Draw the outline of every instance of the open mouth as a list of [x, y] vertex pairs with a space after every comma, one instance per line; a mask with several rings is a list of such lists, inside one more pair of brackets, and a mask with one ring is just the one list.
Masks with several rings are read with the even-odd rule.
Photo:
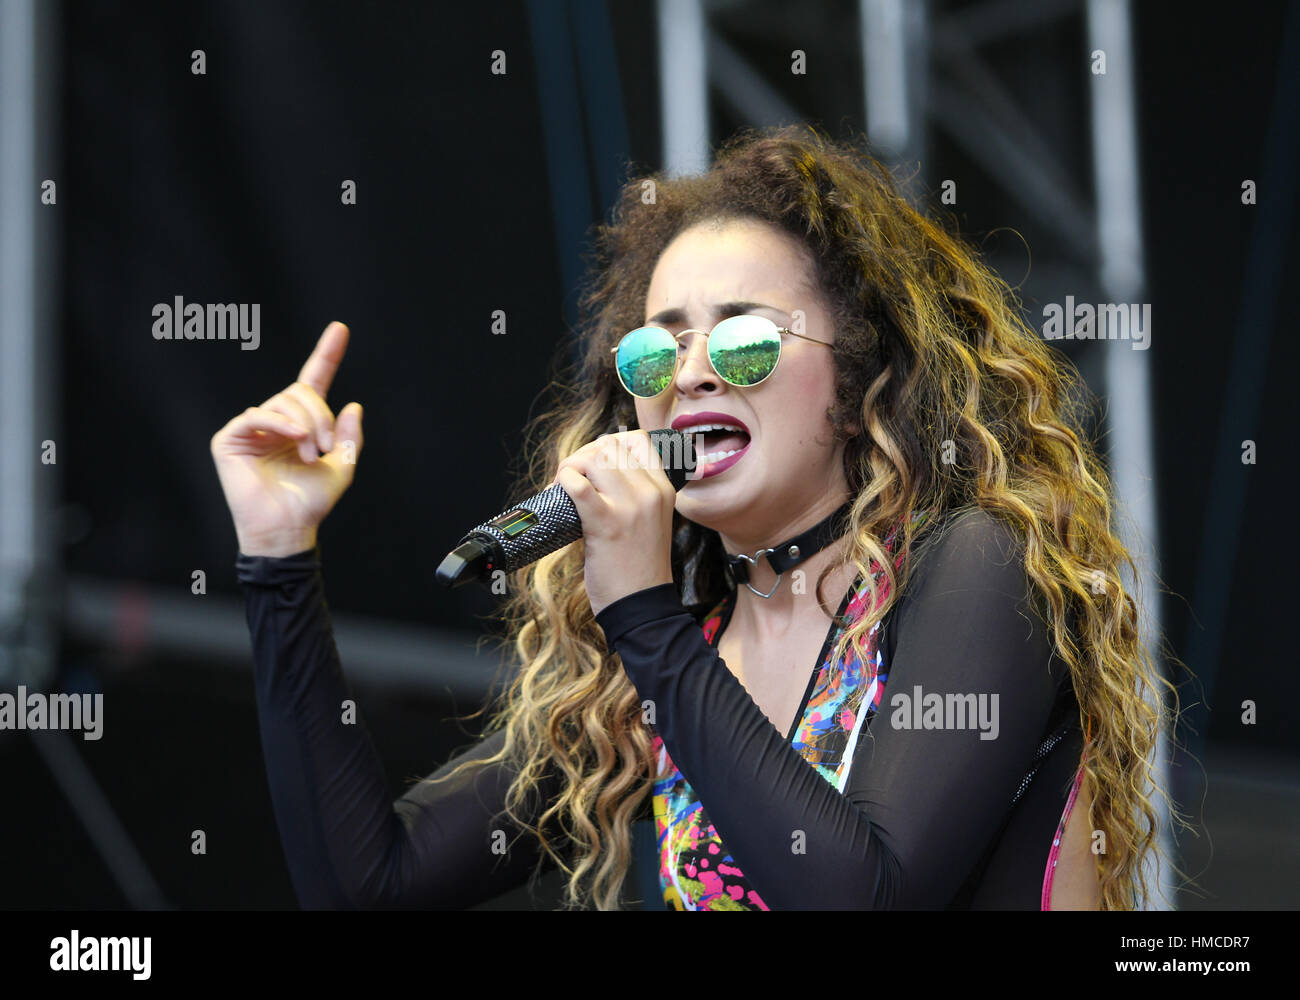
[[715, 464], [737, 455], [745, 450], [750, 442], [750, 435], [738, 425], [710, 424], [690, 427], [688, 431], [695, 438], [697, 463], [702, 466]]
[[746, 428], [738, 423], [719, 421], [689, 424], [678, 428], [692, 438], [695, 451], [696, 472], [688, 478], [692, 480], [708, 478], [719, 474], [737, 463], [744, 455], [751, 443], [751, 436]]

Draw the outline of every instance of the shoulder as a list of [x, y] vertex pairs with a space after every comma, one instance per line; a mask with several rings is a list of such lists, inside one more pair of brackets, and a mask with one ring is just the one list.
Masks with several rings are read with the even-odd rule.
[[975, 572], [987, 573], [1011, 565], [1022, 569], [1024, 560], [1024, 540], [1020, 531], [998, 516], [981, 507], [965, 507], [942, 515], [920, 535], [913, 549], [913, 568], [931, 573], [938, 568], [966, 567]]
[[950, 604], [996, 606], [1018, 609], [1022, 615], [1033, 601], [1033, 591], [1025, 566], [1025, 542], [1019, 529], [993, 512], [977, 507], [965, 507], [939, 515], [913, 543], [910, 569], [899, 598], [899, 614], [920, 603], [931, 609], [938, 605]]
[[914, 541], [910, 570], [891, 613], [890, 651], [907, 638], [925, 659], [961, 656], [969, 666], [984, 662], [990, 675], [1001, 669], [1015, 669], [1015, 664], [1050, 660], [1053, 672], [1059, 672], [1046, 613], [1046, 604], [1026, 569], [1026, 546], [1022, 532], [1008, 520], [983, 508], [969, 507], [949, 512], [939, 518]]

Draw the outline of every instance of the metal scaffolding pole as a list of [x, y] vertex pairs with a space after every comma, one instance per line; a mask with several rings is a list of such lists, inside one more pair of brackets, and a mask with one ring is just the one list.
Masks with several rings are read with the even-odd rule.
[[[1090, 51], [1104, 53], [1105, 71], [1091, 76], [1092, 125], [1100, 283], [1109, 303], [1141, 303], [1145, 290], [1136, 132], [1130, 0], [1087, 0], [1087, 26]], [[1145, 618], [1143, 623], [1147, 649], [1157, 670], [1163, 671], [1158, 649], [1159, 595], [1154, 564], [1159, 548], [1152, 421], [1151, 368], [1147, 349], [1136, 350], [1132, 340], [1109, 342], [1105, 358], [1105, 379], [1112, 447], [1110, 466], [1118, 504], [1128, 515], [1116, 525], [1128, 549], [1137, 556], [1137, 591]], [[1160, 899], [1152, 902], [1156, 909], [1172, 909], [1174, 904], [1170, 865], [1158, 870], [1149, 863], [1146, 873], [1149, 883], [1158, 886]], [[1155, 751], [1156, 780], [1162, 788], [1170, 788], [1169, 735], [1162, 726]], [[1173, 843], [1167, 802], [1156, 799], [1161, 849], [1172, 859]], [[1151, 691], [1152, 699], [1163, 700], [1162, 691]]]
[[701, 0], [658, 0], [657, 11], [659, 38], [658, 48], [663, 142], [663, 164], [671, 176], [700, 173], [708, 167], [710, 151], [710, 129], [708, 100], [707, 25]]
[[859, 21], [867, 136], [873, 148], [881, 155], [892, 160], [908, 162], [923, 158], [925, 133], [924, 113], [927, 87], [927, 47], [926, 38], [927, 4], [913, 0], [859, 0]]
[[[0, 437], [0, 686], [46, 691], [56, 683], [58, 600], [62, 590], [58, 520], [52, 513], [60, 493], [56, 389], [58, 253], [58, 176], [55, 131], [44, 124], [55, 120], [59, 6], [27, 0], [8, 0], [0, 5], [0, 219], [0, 424], [6, 430]], [[126, 899], [135, 908], [166, 908], [162, 893], [67, 732], [29, 730], [29, 736]]]
[[41, 57], [45, 27], [39, 5], [29, 0], [0, 3], [0, 199], [0, 424], [5, 430], [0, 437], [0, 685], [45, 684], [51, 675], [54, 643], [49, 580], [56, 556], [47, 515], [57, 491], [57, 465], [41, 462], [46, 441], [56, 444], [51, 397], [53, 280], [47, 269], [58, 262], [47, 241], [53, 228], [46, 213], [58, 212], [57, 205], [41, 205], [41, 184], [49, 175], [51, 148], [48, 129], [38, 128], [39, 120], [48, 120], [52, 73]]

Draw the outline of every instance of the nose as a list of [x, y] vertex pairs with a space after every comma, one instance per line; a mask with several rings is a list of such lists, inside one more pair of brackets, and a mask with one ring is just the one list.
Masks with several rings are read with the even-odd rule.
[[676, 388], [680, 395], [696, 395], [717, 393], [723, 385], [708, 359], [706, 336], [698, 332], [687, 332], [679, 340], [686, 348], [676, 378]]

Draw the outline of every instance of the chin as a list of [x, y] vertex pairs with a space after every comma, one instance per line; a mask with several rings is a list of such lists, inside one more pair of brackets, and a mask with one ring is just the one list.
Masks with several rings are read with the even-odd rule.
[[689, 483], [678, 497], [677, 510], [687, 519], [713, 530], [720, 530], [740, 516], [753, 504], [754, 498], [749, 490], [734, 487], [732, 483], [724, 482], [724, 475], [710, 480]]

